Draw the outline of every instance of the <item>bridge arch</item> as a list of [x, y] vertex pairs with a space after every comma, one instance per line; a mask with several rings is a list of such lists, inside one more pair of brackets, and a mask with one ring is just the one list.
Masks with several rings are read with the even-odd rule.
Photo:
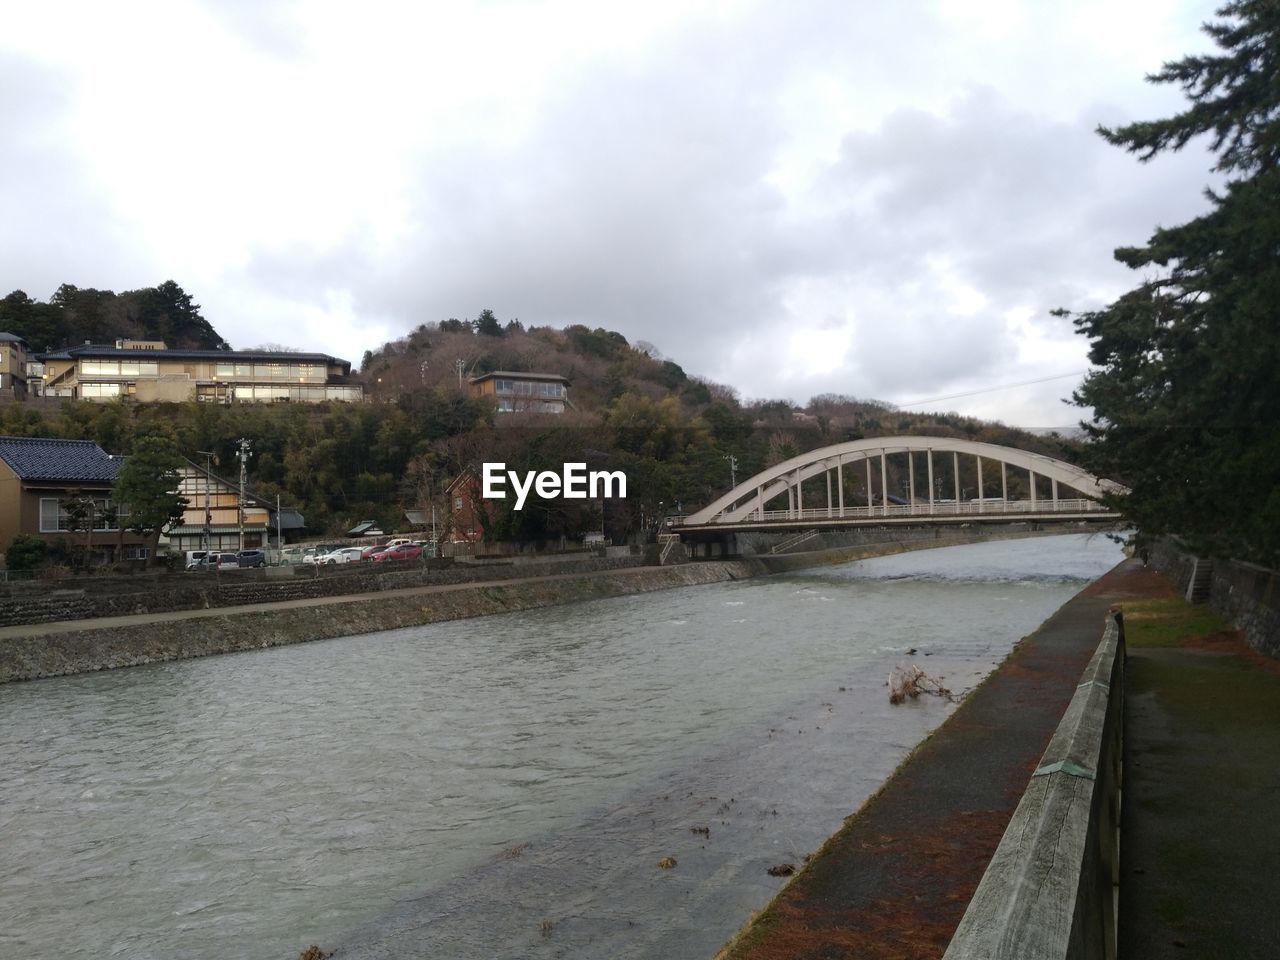
[[[822, 519], [986, 513], [997, 514], [1082, 513], [1105, 512], [1098, 499], [1102, 493], [1126, 491], [1120, 484], [1093, 476], [1078, 467], [1047, 456], [1000, 445], [960, 439], [923, 436], [896, 436], [853, 441], [809, 451], [758, 473], [682, 521], [685, 526]], [[804, 482], [826, 474], [826, 501], [806, 508]], [[847, 503], [845, 470], [866, 471], [860, 503]], [[902, 498], [889, 493], [890, 457], [896, 457], [894, 476], [904, 475], [900, 460], [905, 457], [906, 467]], [[1009, 499], [1009, 468], [1015, 469], [1015, 483], [1030, 494], [1026, 499]], [[961, 485], [962, 458], [973, 458], [972, 485]], [[785, 510], [766, 508], [784, 493], [788, 497]], [[1062, 486], [1077, 493], [1073, 497], [1060, 496]], [[999, 469], [984, 474], [984, 461]], [[1037, 495], [1047, 480], [1047, 497]], [[1000, 496], [992, 495], [998, 475]], [[950, 479], [949, 490], [942, 490], [944, 479]], [[971, 489], [977, 496], [964, 498]]]

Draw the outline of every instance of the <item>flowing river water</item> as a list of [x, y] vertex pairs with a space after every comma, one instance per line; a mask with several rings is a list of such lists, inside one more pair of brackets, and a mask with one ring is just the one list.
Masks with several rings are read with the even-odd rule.
[[0, 686], [0, 958], [183, 958], [290, 960], [312, 942], [350, 958], [708, 957], [784, 884], [768, 868], [802, 863], [954, 707], [932, 696], [891, 707], [884, 682], [894, 664], [914, 662], [959, 694], [973, 686], [1057, 607], [1120, 560], [1119, 547], [1101, 536], [1072, 535], [917, 552], [761, 579], [675, 590], [224, 656]]

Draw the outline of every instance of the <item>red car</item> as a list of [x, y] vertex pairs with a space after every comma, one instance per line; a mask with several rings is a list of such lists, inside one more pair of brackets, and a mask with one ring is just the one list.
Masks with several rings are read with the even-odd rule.
[[372, 556], [373, 561], [396, 560], [406, 560], [419, 558], [422, 554], [422, 546], [418, 544], [400, 544], [377, 553]]

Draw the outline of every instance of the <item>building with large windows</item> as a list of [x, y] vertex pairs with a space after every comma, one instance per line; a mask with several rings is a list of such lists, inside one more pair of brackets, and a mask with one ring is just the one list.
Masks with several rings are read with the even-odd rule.
[[498, 413], [531, 412], [559, 414], [564, 412], [568, 403], [569, 379], [557, 374], [526, 372], [496, 371], [470, 378], [471, 391], [474, 396], [490, 396], [495, 398]]
[[362, 401], [364, 387], [350, 378], [351, 362], [323, 354], [254, 351], [170, 350], [160, 341], [117, 340], [114, 345], [86, 344], [44, 354], [39, 358], [44, 366], [42, 394], [103, 402], [122, 397], [142, 402], [195, 400], [214, 403]]

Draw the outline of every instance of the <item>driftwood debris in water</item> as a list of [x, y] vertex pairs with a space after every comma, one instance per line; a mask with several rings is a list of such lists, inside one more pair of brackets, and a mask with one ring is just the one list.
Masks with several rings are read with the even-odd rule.
[[905, 666], [898, 665], [891, 670], [888, 683], [890, 704], [900, 704], [908, 698], [915, 698], [922, 694], [938, 696], [953, 701], [958, 699], [942, 682], [941, 678], [932, 677], [915, 665]]

